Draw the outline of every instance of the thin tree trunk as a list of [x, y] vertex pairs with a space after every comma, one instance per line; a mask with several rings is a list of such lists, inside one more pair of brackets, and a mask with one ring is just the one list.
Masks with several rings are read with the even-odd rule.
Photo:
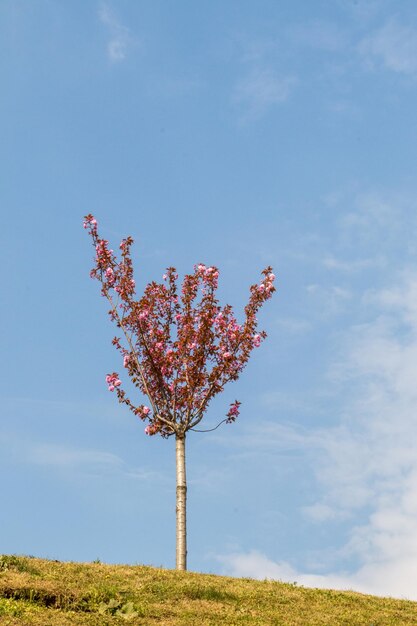
[[186, 478], [185, 451], [185, 434], [181, 437], [176, 435], [176, 570], [187, 570], [187, 546], [186, 523], [186, 495], [187, 491]]

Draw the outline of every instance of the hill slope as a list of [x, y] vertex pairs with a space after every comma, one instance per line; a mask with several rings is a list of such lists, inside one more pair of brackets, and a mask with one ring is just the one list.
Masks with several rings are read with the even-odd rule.
[[386, 626], [417, 625], [417, 603], [363, 595], [356, 593], [300, 588], [294, 585], [268, 581], [257, 581], [166, 570], [142, 566], [114, 566], [97, 563], [67, 563], [15, 556], [0, 556], [0, 624], [38, 626], [59, 625], [76, 625], [95, 626], [126, 624], [149, 626], [158, 624], [162, 626], [184, 625], [213, 626], [225, 625], [278, 626]]

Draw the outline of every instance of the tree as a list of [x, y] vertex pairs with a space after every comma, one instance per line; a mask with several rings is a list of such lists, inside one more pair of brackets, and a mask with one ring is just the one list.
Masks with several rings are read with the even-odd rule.
[[[85, 217], [84, 227], [90, 234], [96, 253], [94, 266], [90, 273], [91, 277], [100, 281], [102, 294], [110, 304], [109, 316], [121, 331], [124, 339], [114, 336], [113, 343], [123, 356], [123, 364], [132, 382], [149, 401], [150, 406], [138, 404], [127, 397], [117, 372], [106, 375], [109, 390], [116, 393], [120, 402], [126, 404], [135, 415], [146, 423], [145, 434], [152, 436], [158, 434], [165, 438], [176, 437], [176, 569], [186, 570], [186, 492], [185, 438], [188, 431], [206, 432], [196, 428], [202, 420], [212, 398], [222, 391], [226, 383], [237, 380], [251, 353], [266, 337], [265, 331], [257, 332], [257, 312], [275, 291], [272, 267], [264, 268], [260, 283], [250, 287], [249, 301], [244, 310], [245, 319], [243, 324], [238, 324], [231, 305], [220, 306], [216, 297], [219, 274], [217, 267], [207, 267], [201, 263], [194, 267], [194, 272], [185, 276], [178, 294], [178, 276], [174, 267], [168, 267], [162, 283], [150, 282], [140, 298], [135, 298], [135, 286], [130, 249], [134, 241], [131, 237], [121, 240], [119, 261], [107, 241], [99, 237], [96, 218], [90, 214]], [[237, 399], [230, 406], [225, 418], [217, 425], [234, 422], [239, 414], [240, 403]]]

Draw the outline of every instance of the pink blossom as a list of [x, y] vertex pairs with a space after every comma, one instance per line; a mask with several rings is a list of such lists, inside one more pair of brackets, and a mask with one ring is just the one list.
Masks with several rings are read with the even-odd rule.
[[234, 422], [239, 415], [240, 414], [240, 410], [239, 408], [241, 404], [242, 403], [236, 400], [235, 402], [230, 405], [230, 408], [227, 414], [227, 418], [226, 423], [230, 423]]
[[256, 334], [253, 338], [253, 343], [254, 347], [259, 347], [261, 343], [261, 336], [258, 334]]
[[108, 386], [109, 391], [114, 391], [115, 388], [121, 385], [121, 382], [116, 373], [112, 373], [114, 374], [108, 375], [106, 377], [106, 382]]
[[150, 408], [147, 406], [143, 406], [142, 411], [144, 415], [148, 415], [150, 411]]

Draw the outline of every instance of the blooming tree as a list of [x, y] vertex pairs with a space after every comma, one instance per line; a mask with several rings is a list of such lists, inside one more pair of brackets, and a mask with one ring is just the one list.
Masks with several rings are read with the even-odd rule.
[[[149, 406], [127, 396], [117, 371], [105, 376], [109, 391], [116, 393], [120, 402], [126, 404], [133, 413], [146, 424], [145, 433], [151, 436], [158, 434], [165, 438], [176, 436], [176, 568], [186, 570], [186, 496], [185, 443], [186, 433], [196, 429], [203, 418], [211, 400], [224, 389], [227, 382], [237, 380], [252, 352], [266, 337], [265, 331], [257, 331], [257, 312], [275, 291], [272, 267], [264, 269], [259, 284], [252, 285], [243, 323], [239, 324], [230, 305], [220, 306], [216, 296], [219, 274], [218, 268], [200, 263], [194, 267], [194, 272], [185, 276], [180, 291], [175, 267], [168, 267], [161, 283], [152, 282], [147, 285], [142, 296], [136, 298], [130, 249], [134, 240], [130, 236], [121, 241], [119, 259], [104, 238], [99, 237], [96, 218], [90, 214], [85, 217], [84, 225], [92, 239], [95, 250], [95, 263], [90, 275], [101, 283], [101, 292], [110, 304], [109, 316], [121, 332], [122, 337], [114, 337], [113, 342], [123, 357], [123, 365], [132, 382], [147, 399]], [[237, 400], [230, 405], [225, 418], [217, 425], [234, 422], [238, 416], [241, 403]]]

